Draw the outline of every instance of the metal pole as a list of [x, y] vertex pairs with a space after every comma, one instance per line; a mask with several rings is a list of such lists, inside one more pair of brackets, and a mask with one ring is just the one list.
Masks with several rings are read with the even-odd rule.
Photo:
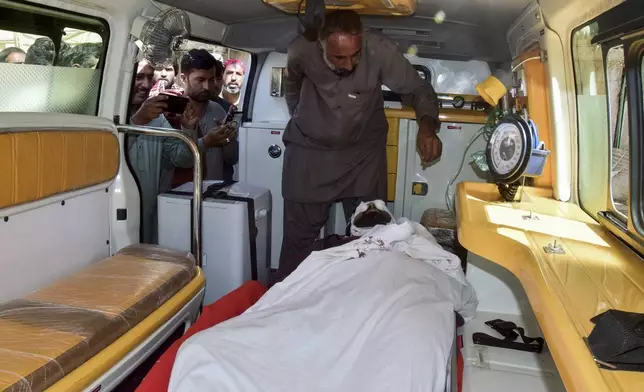
[[178, 138], [185, 142], [189, 147], [194, 157], [193, 176], [193, 208], [192, 231], [193, 235], [192, 239], [191, 248], [192, 253], [195, 257], [197, 266], [201, 268], [202, 264], [201, 224], [202, 190], [202, 165], [200, 151], [194, 139], [187, 134], [183, 132], [171, 129], [167, 129], [124, 125], [121, 125], [116, 127], [120, 133], [145, 135], [163, 137], [173, 137]]

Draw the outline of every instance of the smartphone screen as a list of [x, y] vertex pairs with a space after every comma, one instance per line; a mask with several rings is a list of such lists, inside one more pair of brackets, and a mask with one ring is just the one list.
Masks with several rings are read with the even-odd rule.
[[181, 114], [184, 112], [189, 100], [188, 98], [177, 96], [176, 95], [160, 93], [167, 96], [166, 102], [167, 106], [167, 111], [171, 113]]
[[236, 112], [236, 109], [234, 105], [231, 105], [228, 110], [226, 118], [224, 122], [224, 123], [228, 123], [233, 121], [235, 112]]

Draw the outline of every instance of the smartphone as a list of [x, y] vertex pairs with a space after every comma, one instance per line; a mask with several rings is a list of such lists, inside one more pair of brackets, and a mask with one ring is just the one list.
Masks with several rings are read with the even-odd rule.
[[226, 118], [224, 122], [224, 124], [226, 124], [232, 122], [234, 118], [234, 115], [236, 111], [236, 109], [234, 105], [231, 105], [228, 110]]
[[170, 94], [160, 93], [168, 97], [165, 101], [167, 105], [166, 111], [171, 113], [182, 114], [184, 112], [189, 100], [188, 98]]

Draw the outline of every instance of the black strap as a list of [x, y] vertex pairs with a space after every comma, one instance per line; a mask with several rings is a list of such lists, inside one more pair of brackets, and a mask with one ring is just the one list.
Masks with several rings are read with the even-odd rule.
[[258, 272], [257, 251], [256, 240], [258, 232], [255, 222], [255, 214], [254, 199], [252, 198], [233, 196], [227, 194], [218, 197], [225, 200], [246, 202], [247, 208], [249, 238], [251, 270], [251, 274], [252, 280], [258, 280]]
[[[485, 322], [486, 324], [504, 337], [504, 339], [497, 338], [484, 333], [478, 332], [473, 334], [473, 342], [477, 344], [530, 352], [541, 353], [545, 342], [543, 338], [539, 337], [535, 338], [529, 337], [525, 335], [525, 330], [514, 323], [498, 319]], [[520, 336], [523, 343], [514, 341]]]
[[[202, 193], [202, 200], [209, 198], [245, 202], [247, 206], [247, 216], [249, 232], [250, 259], [251, 265], [251, 276], [252, 280], [258, 280], [258, 272], [257, 249], [256, 240], [258, 233], [255, 223], [255, 212], [254, 199], [236, 196], [232, 196], [222, 189], [228, 187], [237, 181], [230, 180], [211, 185]], [[172, 195], [193, 196], [193, 192], [168, 191], [167, 193]], [[190, 198], [190, 207], [192, 212], [194, 200]], [[192, 238], [193, 217], [191, 213], [191, 237]]]

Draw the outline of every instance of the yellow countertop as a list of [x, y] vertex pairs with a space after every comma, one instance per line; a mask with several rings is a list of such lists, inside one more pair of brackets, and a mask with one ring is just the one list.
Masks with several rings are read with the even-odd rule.
[[[441, 108], [439, 112], [439, 119], [443, 122], [465, 123], [480, 124], [485, 124], [487, 117], [487, 113], [479, 111], [475, 111], [466, 109], [457, 109]], [[408, 107], [404, 107], [401, 109], [385, 109], [385, 113], [387, 118], [411, 119], [415, 119], [416, 117], [414, 110]]]
[[[463, 182], [458, 185], [457, 204], [458, 238], [462, 245], [470, 251], [506, 268], [519, 279], [525, 290], [561, 376], [569, 392], [629, 391], [644, 391], [644, 373], [609, 371], [598, 368], [583, 340], [592, 330], [591, 318], [609, 309], [644, 313], [644, 261], [604, 229], [577, 205], [553, 200], [551, 191], [526, 187], [521, 203], [503, 203], [495, 185]], [[555, 241], [563, 247], [565, 254], [546, 254], [543, 247]], [[533, 219], [525, 219], [532, 212]]]

